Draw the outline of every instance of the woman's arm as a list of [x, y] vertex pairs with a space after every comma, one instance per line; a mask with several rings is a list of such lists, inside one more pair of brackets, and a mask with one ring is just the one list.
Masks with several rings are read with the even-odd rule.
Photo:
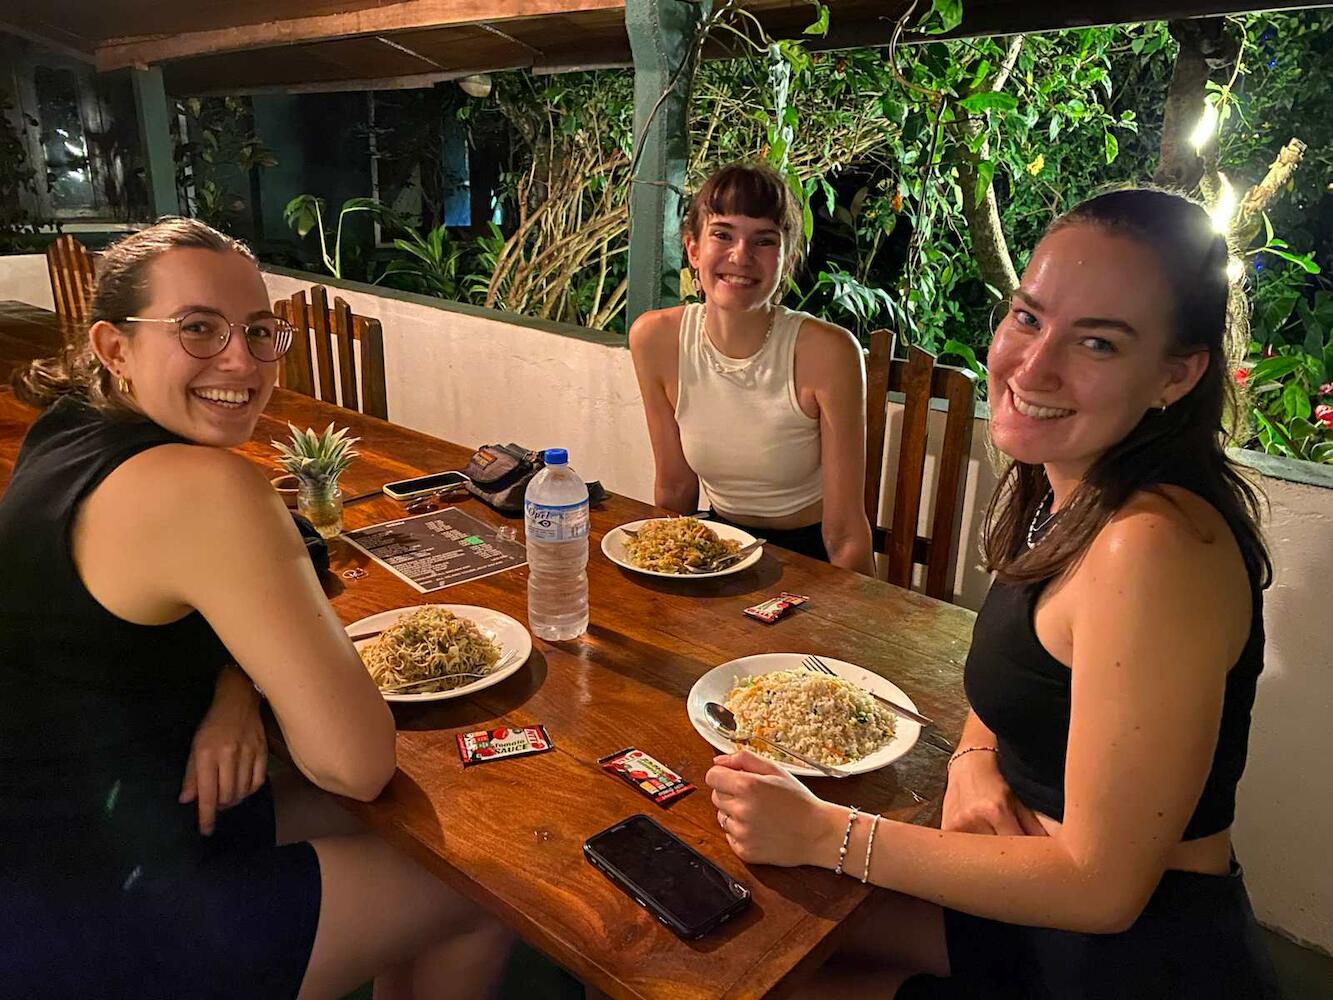
[[866, 464], [866, 382], [863, 356], [859, 345], [847, 330], [823, 322], [805, 320], [799, 335], [796, 365], [797, 386], [812, 388], [819, 410], [823, 499], [823, 538], [832, 564], [874, 577], [871, 528], [864, 507]]
[[124, 463], [86, 500], [77, 529], [76, 559], [93, 595], [116, 615], [145, 623], [168, 621], [194, 608], [202, 613], [242, 669], [265, 691], [295, 763], [317, 786], [365, 801], [378, 795], [395, 770], [395, 729], [391, 714], [329, 604], [287, 510], [256, 467], [239, 456], [213, 448], [171, 444], [149, 450]]
[[[1115, 932], [1132, 925], [1156, 886], [1197, 802], [1214, 753], [1227, 672], [1243, 645], [1249, 626], [1249, 585], [1236, 548], [1206, 544], [1159, 508], [1118, 516], [1100, 535], [1077, 572], [1081, 597], [1072, 626], [1075, 652], [1063, 823], [1052, 836], [996, 836], [945, 832], [889, 821], [879, 822], [870, 876], [874, 883], [961, 910], [1002, 921], [1088, 932]], [[847, 808], [818, 801], [786, 775], [768, 773], [769, 763], [749, 755], [742, 773], [732, 757], [708, 774], [719, 808], [731, 815], [727, 830], [741, 858], [772, 863], [835, 865], [847, 820]], [[848, 870], [860, 876], [870, 824], [864, 819], [856, 824], [848, 854]]]
[[969, 711], [957, 748], [947, 770], [947, 783], [941, 817], [941, 830], [1000, 835], [1045, 835], [1046, 831], [1034, 813], [1019, 801], [999, 771], [996, 737], [973, 711]]
[[684, 455], [674, 409], [665, 387], [667, 375], [678, 378], [678, 349], [679, 309], [646, 312], [636, 320], [629, 332], [629, 346], [643, 402], [655, 464], [654, 500], [657, 505], [682, 514], [693, 514], [698, 510], [699, 480]]

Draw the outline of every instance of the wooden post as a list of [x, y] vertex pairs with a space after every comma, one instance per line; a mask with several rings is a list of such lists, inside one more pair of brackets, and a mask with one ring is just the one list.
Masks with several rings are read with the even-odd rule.
[[627, 325], [647, 311], [675, 303], [679, 298], [679, 277], [682, 255], [679, 227], [688, 155], [688, 101], [692, 59], [700, 25], [711, 11], [711, 0], [688, 4], [673, 0], [626, 0], [626, 25], [633, 55], [635, 74], [634, 148], [638, 158], [631, 178], [629, 272], [627, 299]]
[[144, 69], [131, 69], [131, 74], [135, 96], [141, 140], [147, 172], [146, 183], [151, 218], [181, 214], [175, 180], [175, 166], [169, 122], [169, 107], [160, 68], [155, 66]]

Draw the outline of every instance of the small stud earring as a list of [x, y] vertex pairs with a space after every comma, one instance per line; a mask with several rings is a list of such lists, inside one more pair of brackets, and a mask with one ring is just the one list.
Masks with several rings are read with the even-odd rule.
[[1164, 401], [1159, 404], [1158, 409], [1159, 413], [1164, 414], [1168, 408], [1168, 404]]

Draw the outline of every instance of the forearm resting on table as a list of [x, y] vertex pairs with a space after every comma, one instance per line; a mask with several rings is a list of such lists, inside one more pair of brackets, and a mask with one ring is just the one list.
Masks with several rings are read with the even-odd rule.
[[[1094, 863], [1078, 860], [1058, 836], [1001, 836], [942, 831], [889, 820], [880, 820], [875, 836], [869, 882], [951, 908], [1004, 922], [1090, 933], [1114, 933], [1125, 929], [1136, 919], [1146, 899], [1123, 873], [1102, 870]], [[812, 863], [831, 868], [836, 865], [849, 811], [846, 807], [826, 803], [825, 835], [813, 849]], [[847, 850], [844, 871], [858, 879], [862, 875], [872, 817], [858, 816]]]

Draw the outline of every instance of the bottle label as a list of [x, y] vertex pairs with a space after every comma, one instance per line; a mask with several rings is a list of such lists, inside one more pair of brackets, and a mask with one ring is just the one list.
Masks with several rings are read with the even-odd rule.
[[587, 537], [589, 533], [589, 505], [587, 501], [564, 505], [547, 505], [525, 500], [525, 517], [527, 538], [539, 541], [559, 542], [576, 540]]

